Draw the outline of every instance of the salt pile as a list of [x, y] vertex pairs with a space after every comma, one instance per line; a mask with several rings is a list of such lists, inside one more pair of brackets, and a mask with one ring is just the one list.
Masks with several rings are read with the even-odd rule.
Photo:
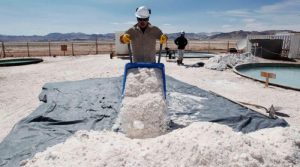
[[187, 166], [191, 167], [206, 166], [222, 166], [220, 167], [235, 166], [239, 167], [248, 166], [300, 166], [300, 131], [293, 127], [283, 128], [279, 127], [260, 130], [249, 134], [244, 134], [235, 132], [228, 126], [215, 123], [203, 122], [192, 123], [192, 124], [186, 128], [175, 130], [167, 134], [155, 138], [139, 139], [133, 139], [127, 138], [124, 134], [107, 131], [95, 132], [97, 131], [80, 131], [68, 139], [63, 143], [47, 148], [47, 150], [41, 153], [37, 153], [31, 160], [26, 160], [21, 163], [22, 166], [30, 167], [32, 166], [43, 167], [74, 166], [72, 167], [87, 166], [91, 167], [102, 166], [111, 166], [115, 167], [124, 166], [132, 167], [139, 166]]
[[126, 97], [137, 97], [143, 94], [150, 93], [163, 93], [163, 87], [162, 74], [161, 70], [154, 68], [135, 68], [133, 69], [129, 69], [128, 72], [126, 81], [126, 85], [124, 95]]
[[205, 63], [205, 68], [221, 71], [227, 69], [229, 65], [229, 67], [234, 67], [235, 65], [247, 63], [253, 63], [258, 62], [255, 60], [255, 56], [254, 56], [250, 53], [246, 53], [242, 54], [230, 54], [223, 56], [217, 56], [210, 58], [206, 64]]
[[135, 68], [128, 71], [125, 90], [120, 111], [119, 118], [120, 129], [130, 138], [142, 138], [155, 137], [165, 133], [167, 128], [167, 107], [163, 92], [163, 87], [162, 74], [161, 70], [157, 69], [150, 68]]

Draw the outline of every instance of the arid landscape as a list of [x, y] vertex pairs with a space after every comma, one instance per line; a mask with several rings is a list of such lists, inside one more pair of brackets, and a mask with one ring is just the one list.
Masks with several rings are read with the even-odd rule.
[[[98, 34], [70, 33], [63, 34], [59, 33], [51, 33], [44, 36], [22, 36], [0, 35], [0, 39], [1, 43], [0, 48], [0, 58], [9, 57], [28, 57], [57, 56], [72, 55], [70, 56], [83, 55], [87, 55], [103, 53], [110, 53], [115, 51], [115, 33], [102, 34]], [[248, 35], [270, 35], [283, 32], [289, 32], [293, 33], [295, 31], [285, 30], [273, 30], [268, 31], [236, 31], [224, 33], [219, 32], [209, 33], [186, 33], [186, 36], [189, 41], [186, 50], [219, 53], [227, 52], [229, 48], [236, 48], [236, 44], [239, 40], [246, 39]], [[169, 40], [167, 46], [175, 51], [176, 47], [173, 40], [178, 36], [178, 33], [168, 33]], [[64, 53], [61, 48], [62, 45], [67, 45], [67, 49]]]
[[[115, 42], [107, 41], [91, 41], [84, 41], [80, 42], [76, 41], [72, 42], [73, 41], [67, 41], [65, 42], [59, 41], [57, 42], [3, 42], [1, 48], [0, 54], [0, 58], [15, 57], [33, 57], [56, 56], [69, 56], [88, 55], [104, 53], [110, 53], [115, 51]], [[236, 48], [236, 40], [228, 40], [198, 41], [192, 40], [194, 41], [189, 41], [186, 50], [195, 51], [199, 51], [216, 53], [227, 52], [229, 48]], [[171, 50], [176, 50], [176, 46], [173, 41], [168, 41], [167, 45]], [[63, 45], [67, 45], [67, 51], [62, 51], [61, 46]], [[157, 45], [157, 50], [159, 49], [159, 45]]]

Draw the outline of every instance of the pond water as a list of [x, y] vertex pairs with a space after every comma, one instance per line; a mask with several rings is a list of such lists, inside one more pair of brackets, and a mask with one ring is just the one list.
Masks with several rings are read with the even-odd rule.
[[281, 86], [294, 88], [300, 90], [300, 64], [291, 64], [293, 65], [285, 64], [270, 64], [264, 63], [266, 64], [261, 64], [255, 65], [255, 64], [243, 66], [237, 66], [236, 69], [241, 74], [254, 79], [262, 81], [266, 81], [264, 77], [261, 77], [261, 73], [262, 71], [276, 74], [276, 78], [274, 79], [270, 78], [269, 82], [272, 84], [279, 85]]

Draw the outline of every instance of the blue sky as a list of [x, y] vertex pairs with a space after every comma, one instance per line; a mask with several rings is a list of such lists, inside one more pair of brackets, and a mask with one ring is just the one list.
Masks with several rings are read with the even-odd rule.
[[187, 32], [226, 32], [240, 30], [253, 30], [258, 31], [274, 29], [286, 29], [300, 31], [300, 0], [0, 0], [0, 34], [11, 35], [44, 35], [54, 32], [66, 33], [75, 32], [81, 32], [90, 34], [95, 33], [111, 33], [128, 29], [131, 26], [137, 22], [134, 13], [136, 8], [142, 5], [146, 5], [152, 9], [152, 14], [150, 18], [151, 23], [159, 27], [166, 33], [171, 33], [183, 30]]

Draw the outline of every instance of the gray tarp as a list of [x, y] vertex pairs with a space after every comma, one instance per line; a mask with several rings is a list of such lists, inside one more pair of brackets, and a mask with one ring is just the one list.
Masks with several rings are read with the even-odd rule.
[[[80, 130], [96, 130], [111, 129], [118, 114], [121, 100], [121, 77], [109, 78], [91, 79], [79, 81], [45, 84], [39, 98], [43, 103], [36, 110], [16, 124], [12, 130], [4, 140], [0, 143], [0, 166], [18, 166], [22, 160], [33, 157], [35, 153], [43, 151], [48, 147], [63, 142], [71, 135]], [[259, 129], [280, 126], [288, 126], [287, 122], [282, 119], [272, 119], [232, 102], [224, 98], [211, 93], [194, 86], [187, 84], [167, 76], [167, 96], [169, 112], [172, 119], [176, 119], [182, 117], [191, 121], [206, 121], [215, 122], [228, 125], [236, 131], [241, 131], [245, 133]], [[170, 129], [182, 127], [174, 123], [170, 123]], [[200, 101], [194, 98], [196, 97], [203, 99]]]

